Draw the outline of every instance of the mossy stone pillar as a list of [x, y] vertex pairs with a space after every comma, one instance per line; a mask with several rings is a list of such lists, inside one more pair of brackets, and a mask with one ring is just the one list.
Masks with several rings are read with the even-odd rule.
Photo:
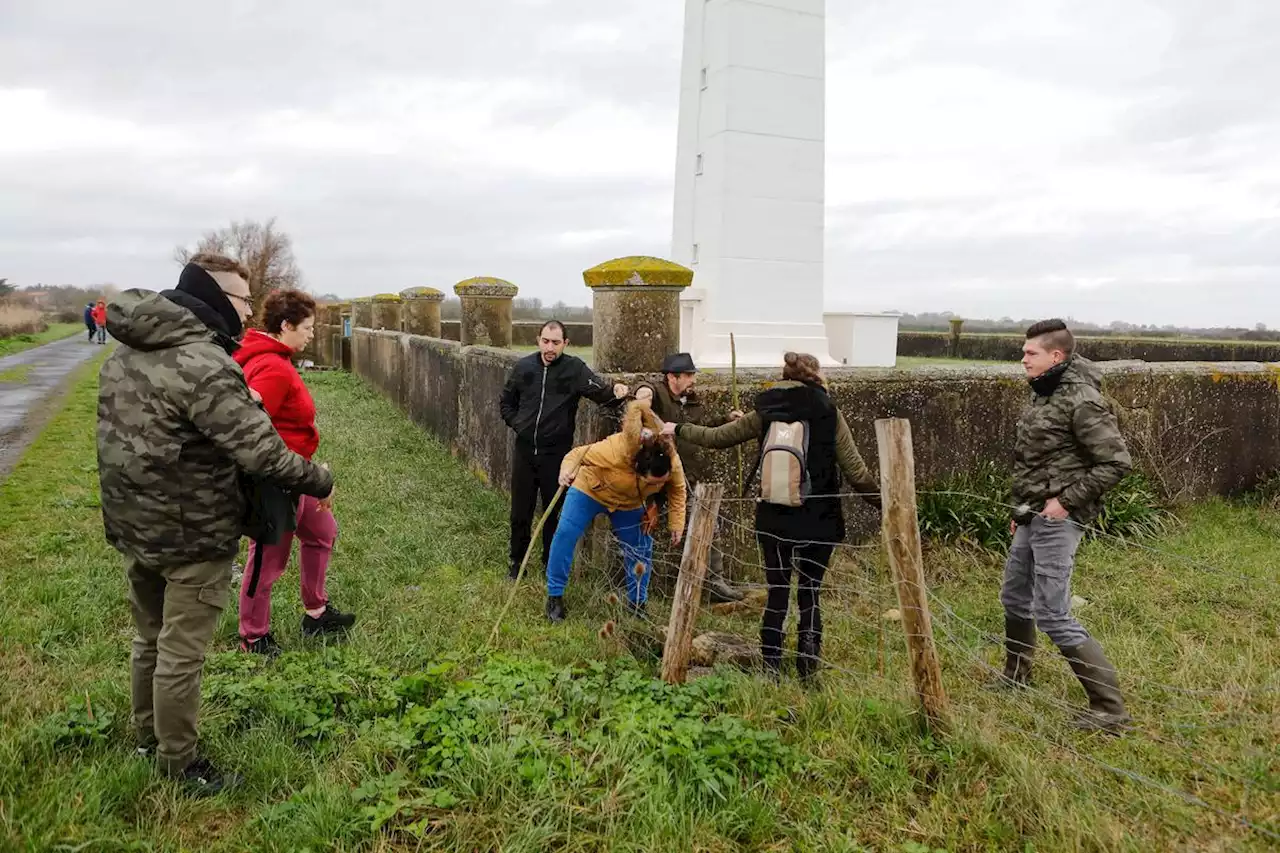
[[373, 308], [372, 297], [361, 297], [352, 301], [352, 328], [373, 328]]
[[381, 330], [401, 331], [401, 322], [400, 318], [401, 306], [401, 297], [397, 294], [386, 293], [374, 296], [372, 300], [372, 329]]
[[951, 318], [949, 322], [950, 324], [950, 356], [953, 358], [960, 358], [961, 344], [960, 346], [963, 325], [964, 321], [962, 318]]
[[515, 285], [501, 279], [486, 277], [479, 277], [462, 281], [455, 285], [454, 290], [461, 300], [461, 342], [462, 346], [481, 345], [510, 349], [512, 338], [512, 303], [519, 290]]
[[402, 305], [402, 315], [404, 331], [410, 334], [437, 338], [441, 338], [441, 304], [446, 295], [441, 291], [430, 287], [416, 287], [401, 291]]
[[584, 281], [593, 294], [593, 368], [602, 373], [657, 372], [666, 356], [678, 351], [680, 332], [680, 295], [693, 281], [693, 271], [674, 262], [652, 257], [626, 257], [609, 261], [583, 272]]

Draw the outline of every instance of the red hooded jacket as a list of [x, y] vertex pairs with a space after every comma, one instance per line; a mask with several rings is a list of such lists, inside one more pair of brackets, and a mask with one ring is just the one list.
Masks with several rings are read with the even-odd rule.
[[92, 317], [95, 323], [99, 326], [105, 325], [106, 321], [106, 308], [104, 303], [99, 302], [92, 310]]
[[319, 444], [319, 434], [315, 424], [315, 407], [312, 397], [291, 361], [293, 350], [259, 330], [249, 329], [233, 357], [243, 370], [249, 386], [261, 395], [264, 407], [285, 444], [292, 450], [307, 459], [311, 459]]

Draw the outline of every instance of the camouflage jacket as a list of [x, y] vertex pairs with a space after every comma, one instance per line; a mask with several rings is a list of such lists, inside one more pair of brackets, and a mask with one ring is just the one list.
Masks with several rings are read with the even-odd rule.
[[1054, 496], [1078, 523], [1091, 523], [1100, 512], [1102, 496], [1132, 469], [1132, 462], [1116, 419], [1100, 390], [1100, 372], [1091, 361], [1074, 356], [1061, 370], [1055, 386], [1055, 375], [1048, 374], [1034, 385], [1030, 405], [1018, 423], [1013, 472], [1013, 503], [1028, 504], [1037, 511]]
[[97, 442], [103, 518], [108, 541], [124, 554], [156, 568], [229, 558], [237, 550], [246, 509], [240, 486], [240, 472], [258, 475], [290, 490], [323, 498], [333, 489], [329, 472], [288, 450], [265, 412], [252, 399], [239, 366], [228, 353], [223, 339], [187, 309], [157, 293], [130, 289], [108, 304], [107, 327], [121, 345], [105, 362], [100, 372]]
[[[706, 424], [704, 407], [695, 391], [691, 390], [680, 398], [674, 397], [664, 377], [656, 382], [646, 381], [638, 384], [636, 389], [647, 388], [652, 392], [651, 410], [661, 421], [679, 424], [684, 423], [706, 426], [715, 426], [720, 424]], [[677, 440], [677, 451], [684, 459], [692, 454], [693, 446], [684, 441]]]

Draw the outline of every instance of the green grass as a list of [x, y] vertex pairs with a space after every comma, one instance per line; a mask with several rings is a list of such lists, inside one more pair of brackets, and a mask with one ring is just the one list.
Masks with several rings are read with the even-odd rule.
[[0, 384], [8, 383], [15, 384], [21, 384], [26, 382], [33, 367], [31, 364], [21, 364], [6, 370], [0, 371]]
[[942, 357], [910, 357], [898, 356], [896, 360], [896, 367], [900, 369], [908, 369], [941, 366], [991, 366], [994, 362], [988, 361]]
[[[506, 501], [479, 486], [460, 463], [368, 387], [346, 374], [309, 374], [320, 414], [321, 452], [334, 468], [340, 537], [328, 584], [334, 603], [360, 614], [356, 632], [344, 648], [326, 650], [303, 642], [295, 572], [275, 589], [274, 630], [291, 653], [270, 665], [236, 654], [234, 612], [222, 619], [206, 681], [202, 739], [207, 752], [248, 777], [244, 789], [209, 801], [189, 801], [133, 753], [127, 733], [130, 620], [119, 557], [102, 540], [94, 458], [95, 381], [86, 374], [0, 492], [0, 850], [765, 850], [988, 851], [1274, 849], [1272, 841], [1211, 810], [1099, 766], [1129, 771], [1280, 831], [1277, 734], [1280, 658], [1274, 553], [1280, 520], [1272, 510], [1213, 502], [1189, 510], [1156, 552], [1093, 540], [1082, 549], [1076, 592], [1088, 599], [1080, 614], [1119, 666], [1142, 730], [1120, 741], [1073, 734], [1065, 720], [1082, 695], [1050, 648], [1043, 648], [1032, 695], [983, 691], [984, 662], [999, 658], [982, 633], [999, 630], [998, 560], [941, 547], [927, 550], [937, 638], [957, 726], [948, 739], [923, 736], [913, 711], [900, 628], [880, 615], [895, 603], [878, 545], [852, 550], [833, 567], [823, 599], [831, 669], [817, 692], [725, 671], [681, 691], [657, 687], [645, 662], [628, 662], [625, 623], [600, 635], [615, 611], [599, 573], [579, 565], [567, 597], [571, 620], [555, 628], [544, 622], [536, 586], [521, 591], [489, 656], [484, 642], [505, 600]], [[755, 617], [706, 615], [703, 624], [752, 637]]]
[[10, 355], [48, 343], [69, 337], [79, 332], [86, 332], [85, 325], [72, 323], [56, 323], [51, 325], [42, 333], [18, 335], [0, 339], [0, 357]]

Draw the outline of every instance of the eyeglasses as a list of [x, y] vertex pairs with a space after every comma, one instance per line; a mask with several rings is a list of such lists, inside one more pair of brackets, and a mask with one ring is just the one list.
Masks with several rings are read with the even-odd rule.
[[249, 297], [227, 292], [227, 296], [241, 301], [251, 312], [254, 307], [251, 297]]

